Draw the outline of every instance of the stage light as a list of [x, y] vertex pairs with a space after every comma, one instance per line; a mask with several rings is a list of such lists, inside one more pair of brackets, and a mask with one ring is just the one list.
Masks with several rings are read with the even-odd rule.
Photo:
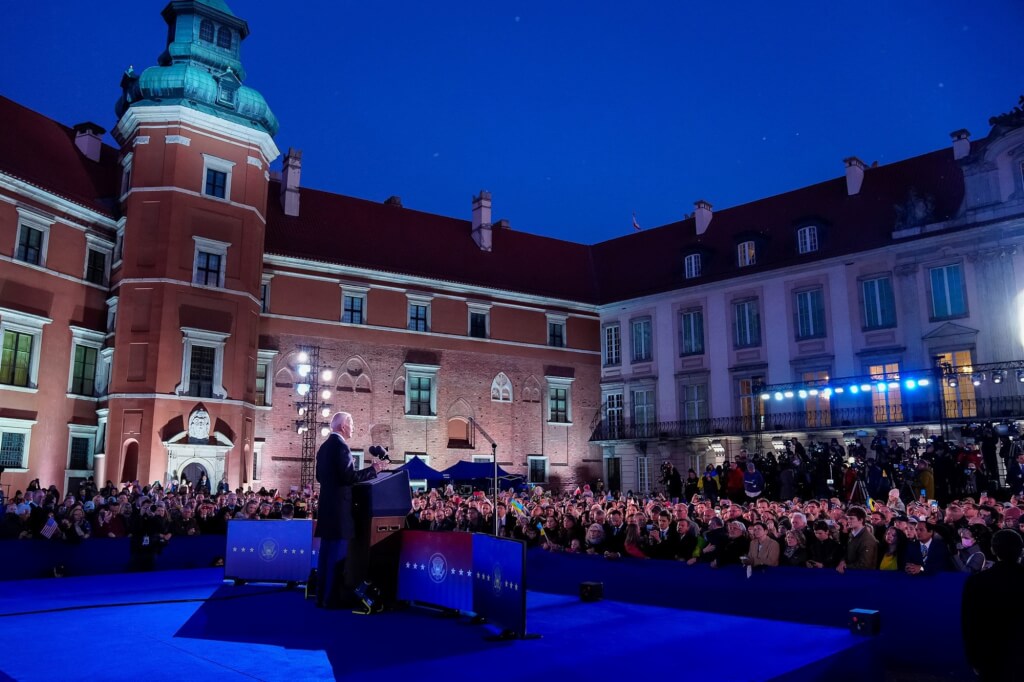
[[762, 393], [760, 397], [762, 401], [763, 400], [768, 400], [771, 398], [771, 394], [767, 393]]
[[856, 463], [856, 459], [854, 456], [850, 456], [848, 459], [848, 464], [853, 465]]
[[877, 385], [877, 390], [880, 392], [884, 392], [887, 390], [888, 386], [885, 382], [879, 382]]
[[834, 393], [839, 394], [843, 394], [845, 390], [843, 387], [839, 386], [834, 389]]
[[298, 363], [307, 363], [309, 359], [308, 353], [304, 351], [300, 351], [297, 357]]
[[946, 380], [947, 386], [951, 388], [954, 388], [958, 386], [958, 379], [956, 375], [949, 375]]
[[851, 385], [850, 388], [850, 393], [855, 394], [859, 393], [860, 388], [856, 385]]
[[830, 398], [833, 392], [834, 391], [830, 388], [826, 388], [821, 391], [821, 395], [826, 399]]
[[799, 390], [798, 393], [799, 398], [804, 399], [808, 398], [808, 392], [805, 390]]
[[332, 394], [330, 390], [328, 389], [323, 389], [321, 393], [321, 398], [326, 401], [330, 399]]
[[330, 429], [326, 426], [322, 426], [320, 430], [320, 435], [323, 437], [327, 437], [330, 433]]
[[331, 413], [330, 408], [325, 406], [321, 408], [321, 413], [322, 417], [326, 418], [330, 417]]
[[926, 378], [920, 378], [917, 383], [919, 387], [925, 387], [929, 385], [930, 384], [930, 380]]
[[994, 370], [992, 373], [992, 377], [991, 379], [993, 384], [1001, 384], [1005, 378], [1005, 370]]
[[785, 391], [783, 395], [787, 398], [793, 398], [794, 396], [794, 392], [792, 391]]
[[820, 392], [816, 389], [810, 389], [807, 393], [811, 396], [817, 396]]
[[300, 376], [304, 377], [308, 376], [311, 370], [311, 365], [307, 364], [298, 364], [297, 370]]
[[775, 392], [774, 396], [776, 400], [780, 401], [784, 398], [784, 394], [781, 392]]
[[861, 391], [866, 393], [871, 391], [871, 385], [869, 384], [862, 384], [861, 383], [860, 388]]
[[984, 382], [985, 378], [984, 373], [976, 372], [971, 375], [972, 384], [975, 386], [980, 386]]
[[329, 381], [333, 380], [333, 372], [330, 370], [324, 370], [321, 374], [321, 379], [324, 381]]
[[917, 382], [913, 379], [909, 379], [904, 382], [904, 384], [908, 389], [912, 389], [916, 388], [917, 384]]
[[297, 393], [301, 396], [305, 396], [309, 392], [310, 388], [310, 384], [306, 383], [300, 383], [296, 385], [296, 389]]
[[898, 389], [900, 385], [898, 381], [890, 381], [888, 384], [888, 388], [891, 389]]
[[1024, 383], [1024, 369], [1017, 369], [1016, 374], [1018, 382], [1020, 382]]
[[306, 409], [304, 406], [299, 406], [297, 410], [297, 412], [300, 417], [305, 415]]

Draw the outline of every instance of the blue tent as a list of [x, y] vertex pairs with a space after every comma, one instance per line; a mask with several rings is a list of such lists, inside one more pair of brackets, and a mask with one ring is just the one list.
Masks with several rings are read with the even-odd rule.
[[[494, 473], [494, 464], [487, 462], [479, 462], [461, 461], [440, 473], [445, 480], [453, 482], [467, 482], [492, 481]], [[522, 476], [510, 474], [498, 466], [499, 487], [503, 489], [513, 487], [522, 480]]]
[[410, 481], [421, 480], [426, 480], [428, 484], [440, 481], [443, 477], [442, 473], [432, 468], [416, 455], [413, 458], [398, 468], [399, 471], [407, 471]]

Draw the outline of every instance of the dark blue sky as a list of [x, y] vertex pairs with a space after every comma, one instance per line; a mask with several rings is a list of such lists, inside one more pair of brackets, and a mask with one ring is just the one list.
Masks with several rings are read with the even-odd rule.
[[[471, 195], [485, 187], [494, 195], [494, 218], [507, 217], [516, 229], [590, 243], [628, 233], [633, 210], [645, 228], [681, 219], [703, 197], [720, 209], [839, 176], [846, 155], [887, 163], [950, 145], [949, 132], [966, 126], [976, 139], [988, 133], [987, 117], [1010, 109], [1024, 91], [1020, 62], [1024, 1], [977, 1], [748, 2], [535, 0], [531, 2], [311, 0], [287, 3], [227, 0], [253, 31], [242, 47], [249, 84], [262, 92], [282, 123], [277, 145], [304, 149], [303, 185], [376, 200], [398, 194], [407, 207], [469, 219]], [[5, 55], [0, 74], [0, 93], [69, 125], [87, 119], [111, 128], [121, 72], [131, 63], [138, 70], [154, 64], [167, 38], [159, 0], [45, 1], [5, 3], [0, 33]]]

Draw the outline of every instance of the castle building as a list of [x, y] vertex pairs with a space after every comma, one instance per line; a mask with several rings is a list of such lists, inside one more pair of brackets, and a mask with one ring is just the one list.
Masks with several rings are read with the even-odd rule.
[[[250, 29], [222, 0], [173, 0], [163, 11], [169, 38], [156, 66], [123, 74], [112, 147], [101, 142], [106, 130], [90, 121], [70, 128], [0, 96], [0, 462], [3, 486], [22, 490], [33, 478], [71, 491], [88, 475], [102, 481], [227, 480], [231, 486], [282, 487], [310, 483], [310, 459], [332, 410], [353, 413], [357, 459], [371, 443], [387, 446], [394, 461], [418, 456], [439, 470], [463, 460], [492, 461], [537, 483], [564, 487], [604, 479], [613, 488], [644, 490], [653, 486], [652, 464], [663, 458], [694, 466], [777, 436], [944, 428], [954, 419], [1016, 418], [1024, 332], [1016, 287], [1024, 187], [1024, 126], [1019, 110], [998, 118], [988, 138], [973, 142], [960, 130], [951, 148], [878, 168], [847, 158], [845, 177], [715, 213], [704, 200], [682, 221], [591, 246], [531, 235], [492, 217], [492, 196], [482, 190], [467, 204], [468, 221], [405, 208], [398, 196], [374, 202], [301, 186], [302, 152], [289, 149], [275, 173], [277, 120], [261, 94], [248, 86], [240, 48]], [[992, 365], [983, 388], [969, 379], [985, 363]], [[926, 376], [922, 391], [912, 394], [905, 381]]]

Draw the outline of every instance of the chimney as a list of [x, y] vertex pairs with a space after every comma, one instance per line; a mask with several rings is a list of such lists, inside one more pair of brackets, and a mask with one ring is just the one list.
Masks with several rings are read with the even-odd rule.
[[399, 208], [403, 207], [401, 196], [393, 195], [384, 201], [385, 205]]
[[75, 135], [75, 144], [79, 151], [86, 157], [92, 161], [99, 162], [102, 146], [102, 137], [106, 131], [102, 127], [90, 122], [85, 122], [74, 126]]
[[502, 218], [498, 220], [493, 223], [493, 227], [501, 229], [511, 229], [510, 220]]
[[857, 157], [849, 157], [843, 160], [846, 167], [846, 182], [848, 195], [851, 196], [859, 194], [863, 181], [866, 164]]
[[953, 152], [955, 161], [961, 159], [969, 155], [970, 151], [970, 132], [965, 129], [960, 129], [949, 134], [953, 140]]
[[472, 236], [474, 241], [482, 251], [492, 251], [491, 214], [491, 193], [482, 189], [479, 194], [473, 198], [472, 209]]
[[301, 172], [302, 151], [289, 148], [288, 153], [284, 156], [281, 177], [281, 203], [285, 214], [289, 216], [299, 216], [300, 196], [299, 192]]
[[699, 200], [694, 203], [695, 209], [693, 216], [695, 221], [696, 229], [697, 236], [703, 235], [707, 230], [712, 218], [712, 205], [705, 200]]

